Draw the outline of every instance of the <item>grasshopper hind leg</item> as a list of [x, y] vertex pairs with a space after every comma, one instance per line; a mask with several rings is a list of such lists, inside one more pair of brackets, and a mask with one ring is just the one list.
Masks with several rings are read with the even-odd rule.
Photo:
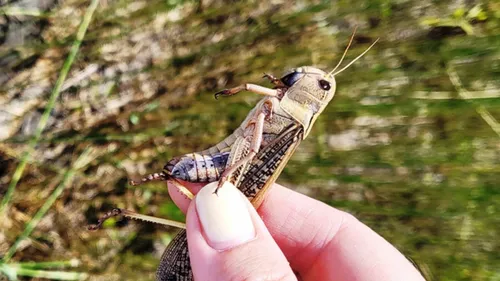
[[[217, 187], [214, 192], [216, 195], [218, 191], [227, 180], [231, 179], [233, 173], [235, 172], [243, 166], [249, 163], [257, 154], [262, 143], [264, 126], [265, 120], [269, 120], [273, 114], [273, 106], [272, 101], [268, 100], [263, 103], [262, 107], [258, 109], [254, 118], [248, 124], [244, 134], [241, 140], [244, 145], [240, 147], [236, 147], [232, 150], [244, 149], [245, 151], [248, 144], [249, 151], [241, 154], [240, 158], [236, 159], [232, 159], [221, 176]], [[235, 154], [236, 152], [231, 151]]]
[[173, 184], [177, 189], [180, 192], [184, 195], [189, 199], [193, 199], [194, 197], [193, 193], [188, 189], [181, 183], [176, 179], [171, 176], [170, 176], [165, 172], [163, 171], [159, 173], [153, 173], [148, 175], [144, 177], [139, 181], [130, 180], [130, 185], [135, 186], [137, 186], [143, 184], [147, 182], [156, 181], [168, 181], [168, 183]]
[[[102, 227], [105, 221], [111, 218], [116, 217], [122, 216], [127, 218], [145, 221], [147, 222], [176, 227], [181, 228], [185, 228], [185, 224], [183, 223], [171, 220], [140, 214], [133, 211], [123, 209], [115, 208], [108, 212], [98, 219], [97, 224], [89, 225], [87, 230], [96, 230]], [[186, 196], [188, 199], [192, 200], [194, 197], [193, 193], [189, 190], [181, 183], [175, 179], [170, 177], [167, 177], [165, 173], [161, 172], [162, 173], [154, 173], [149, 175], [145, 177], [139, 182], [131, 181], [131, 185], [139, 185], [146, 182], [158, 180], [167, 180], [169, 184], [173, 184], [179, 192]]]
[[141, 179], [140, 181], [130, 180], [130, 185], [135, 186], [143, 184], [147, 182], [154, 181], [164, 181], [169, 179], [169, 176], [163, 171], [159, 173], [153, 173], [146, 176]]
[[167, 226], [171, 226], [179, 228], [185, 228], [185, 223], [175, 221], [156, 217], [140, 214], [133, 211], [118, 208], [114, 208], [114, 209], [108, 212], [98, 219], [97, 224], [93, 224], [88, 226], [88, 230], [96, 230], [101, 228], [106, 220], [110, 219], [110, 218], [122, 216], [128, 218], [147, 222], [154, 223]]

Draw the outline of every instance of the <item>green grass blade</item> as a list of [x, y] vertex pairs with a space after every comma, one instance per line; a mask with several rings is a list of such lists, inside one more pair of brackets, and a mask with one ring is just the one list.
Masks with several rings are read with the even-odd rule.
[[55, 271], [51, 271], [41, 270], [39, 269], [54, 267], [66, 267], [68, 266], [73, 267], [77, 265], [79, 261], [71, 260], [69, 261], [47, 262], [12, 263], [8, 264], [4, 264], [0, 263], [0, 272], [7, 276], [8, 280], [18, 280], [18, 276], [27, 276], [34, 277], [51, 279], [56, 280], [84, 280], [89, 276], [85, 273], [75, 272]]
[[87, 165], [88, 162], [92, 160], [91, 153], [91, 149], [86, 149], [79, 157], [74, 163], [72, 168], [66, 171], [61, 182], [47, 199], [46, 201], [31, 220], [27, 223], [25, 228], [21, 234], [14, 243], [9, 249], [1, 261], [7, 263], [12, 257], [15, 253], [20, 243], [30, 235], [33, 230], [38, 224], [43, 217], [60, 195], [64, 189], [68, 184], [77, 170]]
[[76, 259], [72, 259], [70, 260], [64, 261], [60, 261], [38, 262], [24, 262], [18, 263], [19, 266], [26, 269], [40, 269], [59, 268], [76, 267], [80, 265], [80, 261]]
[[43, 17], [48, 17], [49, 13], [46, 13], [41, 10], [37, 9], [33, 9], [21, 7], [9, 6], [11, 7], [6, 7], [0, 8], [0, 15], [15, 16], [24, 16]]
[[[495, 133], [500, 137], [500, 125], [498, 121], [494, 117], [483, 105], [476, 105], [476, 111]], [[447, 70], [450, 80], [456, 89], [462, 99], [471, 100], [472, 98], [470, 94], [463, 86], [456, 71], [450, 66]]]
[[17, 275], [20, 276], [26, 276], [38, 278], [43, 278], [55, 280], [83, 280], [87, 278], [89, 276], [85, 273], [74, 272], [54, 271], [49, 271], [37, 270], [21, 268], [17, 269]]
[[13, 266], [10, 264], [5, 264], [0, 262], [0, 274], [2, 274], [7, 277], [8, 280], [13, 281], [17, 281], [17, 267]]
[[99, 1], [97, 0], [92, 0], [85, 14], [77, 32], [75, 40], [61, 70], [57, 81], [50, 95], [50, 97], [44, 112], [39, 122], [34, 136], [27, 149], [23, 154], [20, 162], [15, 171], [6, 193], [0, 204], [0, 214], [2, 214], [7, 208], [12, 197], [18, 182], [22, 175], [31, 154], [38, 142], [44, 129], [45, 129], [48, 119], [55, 105], [56, 101], [59, 96], [62, 86], [73, 63], [77, 54], [82, 41], [85, 35], [94, 13], [98, 5]]

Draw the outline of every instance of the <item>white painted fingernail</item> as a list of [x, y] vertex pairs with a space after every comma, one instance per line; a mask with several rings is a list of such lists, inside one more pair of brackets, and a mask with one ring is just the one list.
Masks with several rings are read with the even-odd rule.
[[218, 190], [217, 194], [213, 194], [219, 182], [215, 182], [209, 184], [200, 190], [196, 197], [196, 209], [208, 244], [213, 248], [217, 250], [224, 250], [232, 248], [251, 240], [255, 237], [255, 229], [245, 200], [247, 200], [235, 186], [227, 182]]

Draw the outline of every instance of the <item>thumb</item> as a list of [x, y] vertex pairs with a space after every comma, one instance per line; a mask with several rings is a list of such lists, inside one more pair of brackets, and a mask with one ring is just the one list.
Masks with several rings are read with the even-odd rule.
[[199, 192], [187, 212], [187, 232], [188, 244], [192, 268], [195, 280], [297, 280], [285, 257], [273, 239], [255, 210], [243, 194], [230, 183], [226, 183], [214, 194], [217, 182], [207, 185]]

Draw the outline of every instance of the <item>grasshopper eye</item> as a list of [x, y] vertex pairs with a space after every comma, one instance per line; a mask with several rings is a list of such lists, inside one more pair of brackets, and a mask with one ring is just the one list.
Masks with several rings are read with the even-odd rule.
[[301, 72], [295, 71], [281, 78], [281, 80], [287, 87], [291, 87], [292, 86], [305, 75]]
[[319, 80], [319, 84], [322, 89], [327, 91], [331, 89], [331, 86], [329, 82], [328, 81], [321, 79], [323, 80]]

